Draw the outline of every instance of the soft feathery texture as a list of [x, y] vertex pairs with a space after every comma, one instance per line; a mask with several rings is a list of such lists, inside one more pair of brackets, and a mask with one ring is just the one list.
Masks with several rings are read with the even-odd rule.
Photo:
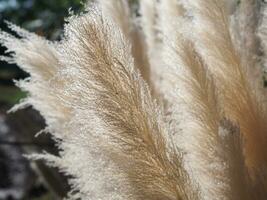
[[[240, 41], [239, 44], [241, 45], [240, 47], [241, 53], [246, 55], [240, 55], [244, 57], [242, 58], [247, 58], [247, 61], [252, 67], [256, 67], [254, 63], [257, 63], [260, 52], [260, 48], [259, 39], [255, 33], [256, 31], [257, 33], [258, 26], [261, 20], [260, 15], [261, 17], [261, 1], [259, 0], [245, 0], [241, 2], [240, 1], [240, 5], [237, 8], [235, 18], [236, 16], [236, 23], [235, 25], [238, 30], [237, 30], [239, 35], [238, 37]], [[253, 70], [257, 71], [256, 69]]]
[[[134, 72], [133, 60], [130, 55], [129, 50], [130, 47], [125, 42], [121, 33], [116, 31], [113, 25], [99, 22], [90, 24], [91, 21], [97, 20], [97, 16], [93, 16], [87, 21], [82, 18], [77, 19], [69, 26], [67, 40], [71, 37], [70, 44], [66, 43], [66, 48], [62, 47], [63, 51], [62, 57], [65, 55], [67, 59], [63, 59], [64, 65], [72, 66], [79, 70], [81, 74], [87, 75], [86, 80], [81, 77], [74, 78], [88, 89], [82, 93], [76, 84], [67, 86], [66, 91], [69, 95], [78, 98], [75, 100], [81, 102], [79, 107], [83, 107], [94, 111], [95, 114], [106, 123], [106, 130], [110, 135], [110, 140], [115, 140], [115, 144], [119, 145], [121, 143], [122, 150], [127, 154], [124, 155], [131, 155], [131, 165], [132, 169], [129, 169], [129, 179], [134, 182], [138, 180], [145, 183], [137, 188], [137, 195], [139, 190], [151, 190], [151, 194], [164, 196], [159, 188], [164, 188], [171, 193], [169, 186], [160, 185], [160, 180], [167, 178], [173, 187], [175, 183], [174, 175], [179, 180], [180, 173], [179, 168], [171, 170], [170, 177], [166, 177], [157, 170], [174, 162], [179, 165], [179, 155], [174, 152], [167, 152], [164, 136], [167, 136], [167, 131], [160, 113], [151, 98], [147, 86], [138, 73]], [[151, 171], [160, 179], [154, 182], [151, 180]], [[175, 160], [168, 160], [168, 154], [178, 156]], [[78, 60], [75, 55], [89, 58], [86, 60]], [[154, 170], [149, 161], [159, 165]], [[74, 44], [78, 47], [70, 50], [67, 47]], [[87, 35], [89, 40], [87, 40], [79, 35]], [[146, 198], [153, 198], [147, 194], [143, 193]], [[143, 172], [140, 173], [139, 169]]]
[[236, 8], [235, 13], [231, 16], [230, 29], [232, 33], [233, 42], [234, 42], [240, 53], [241, 59], [242, 64], [249, 66], [253, 69], [250, 71], [250, 75], [254, 80], [260, 82], [257, 84], [263, 84], [263, 74], [262, 57], [262, 53], [259, 36], [256, 34], [258, 30], [260, 22], [262, 21], [262, 15], [261, 8], [262, 2], [259, 0], [245, 0], [240, 2]]
[[130, 6], [127, 0], [112, 0], [108, 1], [104, 0], [98, 0], [99, 4], [102, 8], [103, 12], [106, 16], [106, 17], [110, 18], [118, 25], [122, 32], [125, 36], [126, 40], [131, 43], [132, 54], [134, 58], [134, 62], [137, 69], [139, 69], [142, 76], [147, 83], [150, 84], [150, 70], [147, 56], [145, 53], [144, 35], [140, 30], [137, 23], [137, 17], [132, 15]]
[[[128, 1], [124, 0], [97, 0], [96, 3], [88, 3], [85, 12], [68, 18], [61, 41], [52, 42], [9, 23], [10, 28], [18, 37], [0, 31], [0, 43], [8, 49], [6, 56], [0, 56], [1, 60], [17, 64], [32, 76], [16, 84], [29, 93], [28, 97], [15, 107], [13, 111], [28, 105], [40, 111], [47, 124], [46, 131], [50, 132], [59, 147], [59, 156], [44, 153], [40, 155], [31, 155], [30, 158], [45, 159], [47, 163], [68, 175], [71, 188], [68, 195], [68, 199], [111, 200], [237, 200], [264, 200], [266, 196], [267, 154], [265, 150], [267, 129], [267, 113], [264, 92], [259, 76], [253, 76], [252, 71], [261, 64], [254, 58], [260, 56], [258, 46], [259, 41], [255, 34], [258, 22], [258, 0], [242, 0], [240, 9], [236, 9], [237, 4], [236, 0], [196, 0], [192, 1], [180, 0], [140, 0], [140, 16], [134, 15]], [[263, 20], [259, 34], [264, 48], [266, 41], [266, 27]], [[235, 17], [230, 26], [229, 19], [233, 13]], [[247, 9], [251, 15], [246, 16]]]
[[[175, 147], [166, 143], [170, 136], [169, 125], [164, 120], [161, 109], [152, 99], [147, 85], [135, 69], [130, 47], [123, 34], [116, 25], [108, 20], [96, 6], [78, 17], [71, 17], [68, 24], [65, 28], [64, 38], [55, 48], [57, 60], [53, 66], [58, 67], [42, 85], [49, 85], [52, 91], [57, 91], [52, 95], [55, 99], [52, 103], [59, 103], [69, 110], [71, 115], [69, 120], [67, 114], [65, 124], [59, 122], [55, 125], [49, 123], [52, 131], [55, 126], [60, 126], [53, 133], [59, 143], [60, 157], [48, 155], [41, 155], [36, 157], [47, 159], [53, 165], [58, 167], [67, 174], [71, 175], [70, 182], [74, 189], [69, 193], [70, 198], [95, 199], [130, 199], [134, 197], [139, 199], [196, 199], [198, 193], [189, 189], [190, 182], [182, 164], [182, 156]], [[15, 53], [12, 58], [17, 62], [16, 57], [19, 53], [17, 49], [9, 49]], [[40, 104], [37, 109], [50, 112]], [[81, 162], [77, 160], [82, 157], [90, 162]], [[31, 44], [33, 38], [29, 37], [26, 41]], [[31, 93], [35, 91], [29, 86], [27, 90]], [[53, 104], [43, 104], [51, 109]], [[32, 59], [39, 59], [32, 54]], [[46, 92], [51, 90], [45, 87]], [[5, 41], [10, 37], [4, 37]], [[41, 103], [40, 98], [37, 103]], [[44, 114], [49, 119], [49, 115]]]
[[[75, 119], [73, 108], [66, 103], [74, 98], [64, 95], [64, 87], [72, 83], [70, 78], [61, 79], [60, 75], [62, 74], [61, 65], [57, 57], [58, 52], [55, 44], [48, 42], [42, 38], [24, 31], [13, 25], [10, 25], [12, 30], [16, 32], [23, 38], [19, 40], [11, 36], [4, 33], [1, 34], [2, 44], [9, 47], [9, 51], [12, 52], [12, 58], [7, 59], [18, 64], [24, 69], [31, 74], [31, 80], [19, 81], [19, 86], [30, 93], [30, 96], [21, 104], [13, 109], [17, 109], [26, 103], [34, 106], [45, 118], [48, 125], [47, 130], [50, 131], [59, 143], [60, 153], [62, 159], [50, 155], [38, 156], [44, 158], [53, 163], [53, 165], [58, 167], [67, 174], [71, 175], [74, 179], [70, 179], [70, 183], [75, 188], [79, 188], [79, 193], [74, 195], [70, 194], [71, 198], [94, 199], [108, 198], [113, 199], [126, 199], [125, 193], [116, 194], [120, 189], [115, 191], [106, 185], [106, 181], [115, 185], [120, 188], [119, 183], [116, 179], [111, 177], [114, 172], [114, 168], [108, 159], [104, 160], [100, 150], [95, 146], [91, 146], [88, 142], [95, 142], [100, 139], [94, 139], [93, 134], [90, 138], [81, 135], [80, 130], [77, 134], [78, 126], [81, 121]], [[73, 158], [79, 158], [78, 155], [86, 158], [92, 160], [84, 165], [77, 160], [78, 165], [72, 162], [76, 160]], [[76, 125], [70, 121], [79, 122]], [[100, 192], [100, 190], [106, 190], [106, 192]], [[89, 187], [84, 184], [88, 182]], [[42, 49], [37, 45], [42, 45]]]
[[[17, 33], [21, 38], [21, 40], [9, 34], [2, 32], [0, 34], [0, 40], [2, 45], [8, 47], [8, 52], [11, 53], [11, 57], [3, 57], [3, 59], [7, 60], [11, 63], [17, 63], [22, 69], [31, 74], [31, 77], [23, 81], [18, 81], [17, 85], [29, 93], [29, 96], [19, 104], [14, 107], [11, 111], [14, 111], [22, 107], [29, 105], [31, 105], [38, 110], [45, 117], [49, 131], [58, 131], [62, 128], [57, 126], [60, 124], [65, 123], [69, 115], [69, 110], [60, 103], [55, 95], [56, 91], [51, 88], [51, 83], [50, 79], [55, 75], [60, 68], [58, 61], [56, 50], [57, 43], [53, 43], [48, 41], [43, 38], [28, 32], [12, 24], [8, 23], [10, 29]], [[46, 103], [42, 102], [46, 98]]]
[[162, 70], [161, 63], [162, 65], [162, 60], [159, 53], [161, 48], [161, 43], [159, 35], [158, 24], [158, 18], [159, 18], [157, 9], [159, 2], [156, 0], [145, 0], [139, 2], [140, 6], [140, 10], [139, 11], [140, 15], [139, 22], [143, 32], [145, 40], [144, 39], [146, 54], [148, 58], [147, 61], [150, 67], [149, 68], [150, 70], [151, 88], [153, 96], [160, 100], [162, 100], [163, 95], [160, 90], [159, 90], [162, 78], [162, 73], [161, 75]]
[[[253, 67], [246, 65], [249, 63], [242, 63], [240, 54], [232, 40], [229, 28], [229, 17], [226, 12], [224, 2], [219, 0], [209, 1], [198, 0], [196, 1], [183, 1], [184, 4], [188, 11], [193, 14], [194, 20], [194, 41], [199, 52], [203, 57], [209, 69], [214, 76], [217, 83], [216, 84], [220, 92], [222, 103], [224, 107], [224, 111], [226, 116], [239, 124], [241, 132], [244, 138], [244, 150], [246, 157], [246, 162], [250, 171], [249, 175], [259, 177], [258, 173], [266, 177], [266, 169], [267, 156], [266, 151], [263, 150], [267, 144], [266, 135], [267, 126], [266, 122], [267, 118], [266, 106], [263, 93], [263, 85], [258, 85], [258, 81], [250, 73]], [[264, 181], [264, 179], [254, 181]]]
[[[78, 82], [81, 87], [88, 88], [81, 93], [81, 89], [75, 83], [66, 87], [65, 91], [66, 95], [75, 97], [74, 106], [79, 100], [79, 108], [75, 110], [83, 112], [88, 109], [92, 111], [105, 124], [94, 124], [99, 130], [104, 129], [98, 133], [107, 137], [107, 143], [110, 142], [110, 148], [116, 148], [116, 155], [114, 162], [121, 166], [122, 170], [127, 176], [136, 196], [140, 198], [153, 199], [156, 197], [170, 199], [174, 199], [180, 196], [184, 198], [189, 198], [191, 192], [186, 191], [186, 184], [188, 184], [186, 172], [182, 170], [182, 158], [176, 150], [167, 146], [165, 137], [169, 136], [168, 126], [164, 121], [162, 113], [153, 101], [150, 95], [147, 85], [135, 70], [130, 52], [130, 48], [123, 35], [115, 26], [107, 21], [103, 16], [94, 15], [87, 18], [85, 17], [76, 19], [68, 26], [67, 30], [66, 41], [70, 42], [62, 43], [61, 52], [62, 63], [77, 71], [77, 77], [74, 73], [74, 81]], [[77, 55], [88, 58], [86, 60], [82, 59], [77, 59]], [[70, 45], [78, 48], [69, 49]], [[165, 169], [169, 170], [165, 175]]]
[[[236, 149], [236, 145], [241, 142], [238, 131], [231, 128], [233, 125], [224, 122], [221, 109], [218, 102], [214, 80], [207, 70], [203, 60], [197, 52], [193, 43], [185, 34], [186, 26], [190, 26], [190, 21], [185, 15], [185, 9], [174, 0], [167, 0], [162, 2], [159, 8], [162, 24], [160, 30], [163, 30], [164, 45], [163, 58], [165, 62], [164, 70], [166, 78], [169, 83], [163, 92], [166, 96], [166, 100], [170, 102], [172, 111], [175, 113], [179, 120], [173, 125], [176, 126], [182, 121], [181, 134], [177, 135], [176, 144], [186, 152], [185, 158], [188, 171], [191, 171], [190, 175], [198, 185], [201, 193], [202, 199], [235, 199], [239, 196], [242, 200], [248, 197], [247, 190], [241, 186], [245, 184], [244, 177], [246, 175], [244, 162], [241, 147]], [[241, 187], [236, 189], [234, 185]], [[172, 36], [167, 37], [170, 32]]]

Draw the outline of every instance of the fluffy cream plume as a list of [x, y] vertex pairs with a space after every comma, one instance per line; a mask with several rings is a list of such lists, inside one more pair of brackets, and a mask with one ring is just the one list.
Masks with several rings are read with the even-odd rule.
[[[92, 147], [86, 141], [86, 137], [83, 137], [79, 134], [75, 134], [79, 126], [74, 126], [70, 121], [73, 114], [72, 109], [66, 102], [62, 87], [71, 83], [66, 79], [59, 79], [58, 73], [61, 73], [61, 69], [57, 55], [57, 44], [52, 43], [34, 34], [29, 33], [14, 25], [9, 24], [10, 28], [23, 38], [18, 39], [1, 31], [1, 44], [6, 46], [12, 57], [4, 57], [4, 59], [17, 64], [31, 75], [31, 79], [18, 82], [18, 85], [28, 92], [29, 96], [20, 104], [14, 107], [15, 110], [26, 104], [30, 104], [39, 111], [46, 118], [47, 128], [59, 142], [61, 159], [50, 155], [36, 156], [39, 158], [44, 157], [55, 165], [61, 167], [59, 168], [74, 178], [69, 181], [76, 190], [74, 195], [70, 194], [73, 198], [92, 199], [106, 198], [115, 199], [126, 199], [124, 193], [117, 195], [119, 190], [115, 190], [107, 186], [106, 181], [119, 187], [119, 183], [113, 180], [117, 178], [109, 178], [114, 170], [112, 171], [115, 167], [111, 164], [108, 159], [104, 160], [100, 150], [97, 151], [96, 146]], [[89, 160], [85, 165], [76, 165], [80, 163], [79, 156], [83, 156]], [[104, 167], [110, 167], [107, 173]], [[84, 182], [88, 182], [85, 186]], [[96, 142], [90, 137], [92, 141]]]
[[121, 29], [125, 36], [129, 40], [131, 32], [132, 27], [131, 14], [130, 7], [127, 1], [125, 0], [114, 0], [108, 1], [102, 0], [98, 0], [99, 4], [102, 8], [103, 14], [111, 18]]
[[[188, 93], [184, 92], [182, 96], [187, 114], [187, 118], [184, 122], [182, 134], [179, 138], [182, 145], [187, 153], [185, 158], [188, 164], [188, 170], [192, 169], [191, 176], [199, 185], [203, 199], [226, 199], [231, 200], [240, 199], [249, 199], [251, 194], [247, 187], [248, 181], [245, 179], [248, 178], [242, 150], [240, 145], [242, 140], [239, 135], [239, 131], [229, 122], [223, 118], [218, 102], [215, 86], [211, 77], [207, 71], [201, 59], [194, 50], [189, 41], [184, 41], [188, 44], [182, 43], [176, 50], [178, 55], [183, 63], [182, 66], [187, 67], [185, 74], [181, 77], [181, 81], [178, 87], [182, 89], [187, 90]], [[182, 86], [186, 88], [181, 88]]]
[[[93, 116], [97, 116], [102, 122], [93, 125], [100, 135], [105, 136], [111, 156], [128, 179], [134, 195], [142, 199], [196, 199], [194, 192], [187, 190], [188, 185], [190, 184], [186, 173], [183, 169], [181, 155], [171, 146], [167, 145], [166, 140], [170, 133], [168, 126], [164, 121], [161, 111], [152, 100], [149, 89], [146, 84], [140, 76], [134, 69], [133, 58], [131, 57], [129, 44], [125, 42], [124, 35], [119, 31], [117, 27], [98, 14], [92, 14], [92, 10], [89, 18], [84, 17], [76, 19], [68, 26], [66, 40], [71, 43], [63, 43], [61, 54], [62, 62], [65, 66], [69, 66], [78, 69], [77, 76], [74, 76], [76, 83], [67, 86], [66, 91], [68, 95], [76, 97], [79, 104], [78, 112], [83, 112], [89, 109], [93, 112], [92, 116], [87, 116], [90, 120]], [[77, 83], [87, 89], [82, 92]], [[85, 57], [88, 59], [77, 59], [77, 55], [81, 58]], [[70, 45], [75, 48], [69, 49]]]
[[[238, 129], [232, 129], [233, 125], [223, 118], [220, 106], [217, 100], [217, 95], [214, 83], [201, 58], [196, 51], [194, 45], [185, 32], [187, 26], [190, 26], [190, 21], [186, 18], [184, 8], [174, 0], [165, 0], [160, 3], [161, 30], [163, 30], [164, 45], [163, 52], [163, 57], [165, 65], [165, 77], [169, 83], [163, 93], [168, 95], [165, 98], [173, 104], [172, 111], [178, 115], [178, 119], [175, 125], [182, 121], [181, 134], [176, 136], [177, 138], [176, 145], [179, 145], [186, 153], [185, 158], [187, 168], [191, 176], [199, 186], [201, 194], [201, 199], [249, 199], [246, 186], [246, 169], [242, 153], [242, 149], [237, 147], [240, 142]], [[167, 36], [168, 33], [172, 33], [172, 36]]]
[[17, 82], [18, 86], [29, 93], [29, 96], [18, 105], [17, 105], [10, 111], [14, 111], [22, 107], [29, 105], [31, 105], [39, 111], [46, 119], [48, 125], [47, 129], [51, 131], [59, 130], [62, 128], [57, 125], [64, 123], [70, 114], [69, 109], [60, 104], [54, 94], [56, 91], [52, 89], [50, 81], [51, 77], [55, 75], [60, 68], [58, 61], [56, 50], [57, 43], [52, 43], [34, 34], [28, 32], [8, 22], [10, 29], [17, 33], [22, 38], [20, 39], [4, 32], [0, 33], [0, 43], [8, 48], [7, 52], [11, 54], [11, 57], [2, 57], [2, 59], [7, 60], [12, 63], [16, 63], [24, 70], [30, 74], [32, 78]]
[[267, 153], [263, 150], [267, 144], [266, 137], [267, 123], [266, 125], [267, 115], [265, 102], [260, 87], [256, 84], [259, 82], [250, 76], [250, 67], [242, 63], [239, 53], [237, 52], [230, 35], [228, 17], [226, 14], [224, 2], [217, 0], [210, 0], [206, 1], [200, 0], [195, 1], [183, 1], [185, 6], [189, 12], [193, 14], [194, 20], [195, 43], [198, 50], [207, 64], [209, 69], [215, 77], [216, 83], [219, 89], [226, 116], [235, 122], [239, 124], [241, 132], [245, 140], [244, 147], [246, 162], [250, 170], [250, 174], [253, 175], [259, 171], [265, 177], [267, 170]]
[[103, 14], [110, 18], [116, 23], [123, 33], [128, 41], [131, 43], [132, 49], [132, 53], [133, 55], [136, 68], [140, 70], [142, 76], [148, 84], [149, 82], [150, 84], [150, 71], [149, 67], [148, 58], [145, 52], [146, 47], [144, 41], [144, 34], [143, 34], [138, 26], [136, 18], [132, 15], [130, 6], [127, 0], [113, 0], [109, 1], [103, 0], [98, 0], [99, 4], [102, 8], [103, 12]]
[[161, 60], [160, 64], [158, 63], [157, 73], [159, 77], [160, 81], [156, 80], [160, 83], [156, 85], [156, 89], [162, 94], [167, 105], [171, 105], [175, 99], [171, 97], [173, 90], [170, 90], [170, 88], [174, 88], [175, 83], [177, 80], [176, 74], [174, 73], [175, 69], [171, 72], [171, 68], [166, 67], [166, 62], [164, 56], [171, 48], [171, 42], [176, 42], [177, 38], [177, 21], [183, 14], [184, 10], [179, 4], [178, 6], [178, 1], [168, 0], [161, 0], [157, 5], [157, 9], [158, 17], [157, 26], [160, 31], [160, 37], [164, 44], [161, 44], [160, 50], [164, 51], [156, 51], [157, 58]]
[[[67, 174], [71, 176], [70, 183], [74, 188], [69, 195], [72, 199], [168, 199], [172, 200], [189, 199], [197, 199], [197, 193], [190, 188], [190, 181], [183, 167], [182, 156], [173, 145], [168, 143], [171, 132], [168, 125], [165, 121], [161, 110], [152, 99], [148, 86], [135, 70], [129, 43], [126, 42], [125, 37], [118, 27], [107, 19], [98, 8], [94, 7], [86, 14], [70, 18], [65, 30], [65, 38], [57, 45], [51, 45], [57, 62], [46, 62], [58, 68], [48, 75], [45, 81], [40, 80], [40, 88], [45, 86], [44, 91], [49, 91], [48, 99], [55, 90], [53, 104], [47, 103], [47, 98], [39, 99], [40, 103], [38, 109], [43, 110], [44, 116], [48, 118], [47, 123], [53, 127], [59, 127], [53, 134], [59, 140], [60, 156], [44, 155], [38, 157], [48, 159], [51, 164], [58, 167]], [[54, 104], [62, 105], [70, 110], [71, 115], [66, 115], [65, 123], [61, 124], [59, 120], [54, 124], [50, 124], [49, 118], [51, 109]], [[11, 36], [1, 33], [2, 43], [15, 53], [11, 60], [19, 64], [20, 58], [27, 55], [18, 55], [23, 50], [18, 50], [9, 43]], [[36, 36], [32, 36], [26, 39], [16, 40], [20, 42], [31, 43]], [[35, 68], [27, 70], [32, 74], [36, 71], [43, 73], [43, 69], [36, 70]], [[35, 87], [35, 82], [30, 82], [30, 87]], [[36, 58], [42, 55], [38, 50]], [[34, 52], [30, 52], [35, 61]], [[35, 90], [28, 89], [31, 94]], [[84, 158], [85, 162], [81, 162], [80, 158]], [[45, 105], [42, 109], [41, 102]]]
[[[20, 39], [4, 32], [0, 32], [0, 43], [8, 48], [9, 55], [0, 59], [17, 64], [31, 75], [30, 79], [17, 83], [21, 88], [29, 92], [29, 97], [20, 105], [16, 109], [26, 104], [32, 105], [45, 117], [48, 128], [58, 145], [60, 151], [59, 156], [45, 154], [31, 156], [45, 159], [53, 166], [57, 167], [70, 177], [69, 182], [73, 189], [69, 193], [69, 199], [148, 200], [246, 200], [266, 198], [267, 153], [263, 150], [267, 143], [266, 138], [267, 130], [265, 101], [260, 84], [250, 72], [252, 53], [237, 52], [236, 41], [230, 33], [228, 19], [236, 1], [206, 0], [182, 1], [170, 0], [140, 0], [140, 20], [143, 33], [138, 29], [138, 24], [134, 23], [127, 0], [108, 1], [98, 0], [96, 5], [92, 3], [82, 15], [70, 17], [64, 31], [63, 39], [59, 42], [50, 42], [11, 24], [8, 26], [19, 35]], [[149, 73], [146, 73], [148, 62], [152, 69], [153, 92], [164, 96], [165, 110], [153, 100], [151, 93]], [[261, 35], [265, 35], [265, 28], [263, 24]], [[245, 46], [256, 46], [245, 42]], [[227, 12], [225, 3], [229, 3]], [[246, 41], [247, 36], [240, 39]]]
[[[6, 46], [11, 53], [11, 57], [3, 57], [2, 59], [17, 63], [21, 68], [30, 73], [32, 79], [24, 81], [20, 81], [18, 85], [29, 93], [29, 97], [21, 104], [14, 107], [14, 111], [25, 104], [31, 104], [46, 118], [47, 128], [58, 142], [61, 157], [56, 157], [49, 155], [36, 156], [39, 158], [45, 158], [63, 171], [71, 176], [70, 183], [74, 187], [74, 192], [70, 192], [71, 198], [94, 199], [124, 199], [128, 197], [123, 193], [121, 188], [126, 186], [120, 187], [120, 182], [116, 181], [118, 179], [112, 177], [115, 172], [114, 167], [109, 158], [103, 159], [103, 153], [94, 145], [88, 144], [87, 139], [93, 143], [99, 140], [91, 136], [89, 138], [77, 133], [80, 124], [75, 124], [70, 121], [75, 121], [80, 122], [77, 118], [73, 117], [74, 113], [72, 107], [67, 103], [66, 99], [74, 99], [69, 96], [64, 95], [64, 91], [62, 87], [71, 84], [72, 79], [61, 79], [62, 69], [57, 56], [57, 44], [52, 43], [34, 34], [29, 33], [9, 23], [10, 28], [23, 38], [18, 39], [1, 31], [1, 43]], [[79, 165], [81, 157], [87, 158], [88, 162], [83, 165]], [[93, 123], [94, 119], [89, 121]], [[112, 187], [115, 184], [117, 188]]]

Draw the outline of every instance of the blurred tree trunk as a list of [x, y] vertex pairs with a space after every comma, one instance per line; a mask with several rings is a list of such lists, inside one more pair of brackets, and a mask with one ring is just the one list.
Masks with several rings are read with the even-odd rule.
[[[20, 157], [16, 160], [12, 160], [12, 165], [19, 165], [21, 161], [30, 163], [22, 157], [22, 153], [25, 154], [38, 153], [42, 151], [46, 151], [53, 154], [57, 154], [57, 150], [49, 134], [43, 134], [36, 138], [34, 135], [44, 127], [44, 121], [37, 112], [30, 108], [16, 112], [17, 113], [6, 115], [7, 107], [5, 106], [0, 107], [0, 108], [0, 114], [2, 121], [2, 130], [0, 126], [0, 148], [1, 153], [7, 154], [3, 147], [8, 146], [9, 151], [13, 151], [12, 150], [21, 152]], [[41, 179], [50, 192], [52, 193], [55, 199], [61, 199], [66, 196], [69, 189], [66, 178], [55, 169], [46, 166], [43, 161], [29, 161], [36, 174], [41, 177]], [[30, 181], [28, 180], [27, 181], [26, 185], [31, 185], [36, 177], [32, 176], [27, 178], [28, 179], [34, 179]], [[4, 135], [3, 133], [4, 128], [6, 132], [7, 131]], [[29, 188], [25, 188], [25, 190], [29, 190]], [[2, 136], [7, 136], [9, 137], [1, 137]], [[26, 173], [30, 173], [29, 171], [25, 172]], [[5, 157], [9, 158], [8, 155]]]

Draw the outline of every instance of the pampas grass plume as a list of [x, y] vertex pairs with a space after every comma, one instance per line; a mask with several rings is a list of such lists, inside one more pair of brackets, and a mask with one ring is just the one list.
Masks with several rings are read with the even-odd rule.
[[[239, 200], [266, 199], [267, 191], [267, 138], [267, 112], [265, 91], [261, 80], [260, 61], [265, 62], [263, 55], [266, 48], [266, 26], [264, 22], [264, 14], [258, 35], [255, 33], [260, 23], [258, 2], [243, 0], [239, 9], [236, 1], [210, 0], [196, 0], [192, 1], [180, 0], [140, 0], [138, 13], [134, 13], [128, 0], [98, 0], [86, 4], [85, 12], [68, 17], [60, 42], [49, 41], [8, 22], [8, 26], [19, 37], [0, 31], [0, 43], [7, 48], [7, 55], [0, 57], [4, 61], [17, 64], [31, 76], [25, 80], [17, 81], [17, 85], [28, 93], [28, 97], [10, 111], [32, 105], [45, 118], [47, 126], [44, 131], [49, 132], [58, 145], [60, 155], [52, 155], [47, 153], [28, 155], [33, 159], [43, 159], [50, 165], [57, 168], [69, 177], [70, 190], [67, 199], [114, 200]], [[252, 13], [251, 17], [246, 17], [246, 12]], [[258, 48], [258, 43], [262, 43], [263, 49]], [[258, 73], [252, 73], [256, 68]]]

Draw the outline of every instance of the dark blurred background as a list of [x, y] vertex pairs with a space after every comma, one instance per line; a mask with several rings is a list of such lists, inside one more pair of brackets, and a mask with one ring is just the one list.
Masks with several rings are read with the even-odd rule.
[[[57, 151], [49, 137], [49, 134], [43, 134], [35, 138], [36, 133], [44, 128], [45, 124], [38, 112], [30, 108], [18, 111], [15, 113], [7, 114], [8, 110], [27, 95], [14, 86], [13, 80], [25, 79], [29, 75], [22, 71], [15, 65], [11, 65], [4, 62], [0, 62], [0, 200], [10, 200], [15, 199], [36, 200], [61, 199], [65, 196], [68, 189], [66, 182], [66, 178], [55, 169], [48, 168], [43, 162], [30, 161], [22, 155], [25, 154], [39, 152], [43, 150], [57, 154]], [[67, 17], [70, 9], [75, 12], [79, 12], [83, 7], [79, 0], [0, 0], [0, 28], [5, 31], [9, 32], [4, 21], [7, 20], [26, 29], [43, 36], [51, 40], [59, 40], [65, 17]], [[4, 54], [5, 49], [0, 46], [0, 55]]]

